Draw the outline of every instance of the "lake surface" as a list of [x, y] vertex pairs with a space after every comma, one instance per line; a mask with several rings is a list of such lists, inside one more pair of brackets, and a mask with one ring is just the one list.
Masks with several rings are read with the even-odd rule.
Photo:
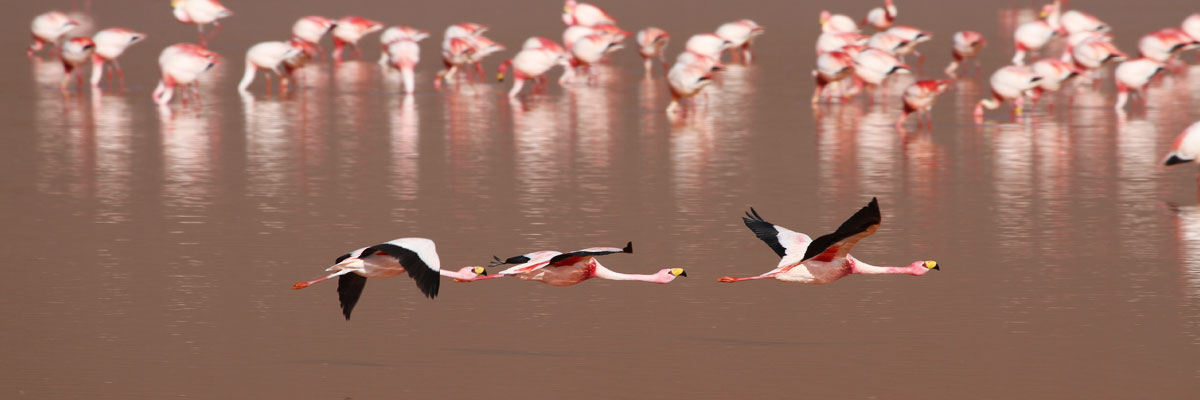
[[[672, 33], [671, 57], [689, 36], [746, 16], [767, 27], [752, 66], [731, 66], [688, 120], [671, 121], [661, 112], [670, 98], [660, 71], [648, 80], [632, 47], [613, 54], [596, 86], [559, 87], [515, 105], [502, 97], [509, 85], [491, 82], [433, 91], [441, 32], [450, 23], [470, 21], [491, 25], [488, 36], [514, 49], [531, 34], [561, 38], [560, 4], [527, 0], [503, 4], [449, 0], [413, 7], [382, 1], [225, 2], [236, 12], [210, 46], [226, 59], [202, 81], [202, 103], [160, 111], [150, 100], [162, 47], [195, 38], [195, 29], [172, 20], [167, 3], [126, 10], [96, 1], [95, 26], [126, 26], [151, 35], [120, 58], [128, 77], [127, 91], [60, 95], [58, 62], [24, 60], [29, 17], [66, 1], [11, 4], [3, 29], [2, 112], [7, 128], [0, 154], [5, 272], [0, 340], [7, 344], [0, 397], [45, 399], [276, 398], [798, 398], [1194, 398], [1200, 389], [1200, 213], [1195, 166], [1160, 167], [1174, 137], [1200, 116], [1200, 67], [1192, 66], [1149, 90], [1149, 110], [1115, 114], [1111, 79], [1035, 110], [1013, 123], [1003, 109], [989, 113], [983, 126], [971, 122], [973, 104], [989, 90], [985, 76], [1011, 58], [1011, 21], [1034, 15], [1027, 2], [954, 4], [925, 0], [900, 2], [900, 22], [934, 31], [922, 77], [940, 77], [954, 30], [975, 29], [987, 36], [983, 73], [959, 80], [935, 107], [933, 131], [897, 133], [898, 96], [878, 104], [827, 105], [818, 116], [808, 106], [819, 5], [788, 2], [605, 1], [600, 3], [630, 31], [654, 24]], [[689, 275], [668, 285], [596, 280], [564, 289], [515, 280], [444, 284], [436, 301], [422, 297], [408, 278], [371, 281], [350, 322], [342, 320], [332, 282], [293, 292], [291, 283], [316, 277], [339, 255], [359, 247], [409, 235], [435, 239], [445, 269], [538, 250], [634, 244], [635, 252], [602, 259], [612, 269], [636, 274], [683, 266]], [[376, 64], [378, 34], [363, 39], [368, 62], [325, 63], [304, 72], [304, 87], [287, 96], [263, 95], [261, 76], [248, 97], [235, 92], [245, 49], [257, 41], [285, 39], [296, 16], [350, 13], [427, 29], [415, 96], [403, 96], [396, 77], [385, 78]], [[773, 269], [778, 259], [738, 218], [751, 206], [771, 222], [815, 236], [829, 232], [872, 197], [879, 197], [884, 221], [877, 233], [854, 248], [856, 257], [883, 266], [935, 259], [943, 268], [923, 276], [853, 276], [825, 287], [762, 281], [719, 285], [718, 276], [751, 276]], [[1118, 46], [1133, 54], [1140, 34], [1178, 23], [1195, 9], [1171, 0], [1141, 2], [1134, 16], [1125, 2], [1072, 2], [1115, 26]], [[875, 2], [825, 3], [859, 19]], [[486, 61], [488, 71], [515, 52], [508, 50]]]

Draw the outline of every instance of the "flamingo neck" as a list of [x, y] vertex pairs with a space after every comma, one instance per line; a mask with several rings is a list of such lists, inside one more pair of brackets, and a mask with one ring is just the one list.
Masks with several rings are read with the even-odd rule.
[[673, 276], [661, 273], [645, 275], [646, 274], [628, 274], [616, 272], [608, 269], [593, 260], [595, 269], [594, 268], [593, 277], [610, 280], [635, 281], [640, 281], [656, 283], [667, 283], [673, 280]]
[[871, 265], [856, 259], [848, 256], [848, 260], [851, 267], [851, 274], [894, 274], [923, 275], [928, 269], [923, 266], [919, 261], [906, 266], [879, 266]]

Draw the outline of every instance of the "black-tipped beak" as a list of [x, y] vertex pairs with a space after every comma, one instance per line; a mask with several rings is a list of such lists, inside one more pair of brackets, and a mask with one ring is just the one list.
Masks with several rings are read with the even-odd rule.
[[940, 272], [940, 265], [938, 265], [934, 267], [933, 266], [932, 270], [939, 270]]
[[1169, 166], [1184, 163], [1191, 161], [1192, 160], [1186, 160], [1177, 156], [1177, 155], [1172, 154], [1165, 160], [1164, 165]]
[[488, 274], [486, 270], [486, 269], [484, 270], [480, 273], [478, 275], [484, 276], [488, 276]]
[[681, 272], [679, 276], [682, 277], [687, 277], [687, 275], [686, 271], [682, 271], [684, 272]]

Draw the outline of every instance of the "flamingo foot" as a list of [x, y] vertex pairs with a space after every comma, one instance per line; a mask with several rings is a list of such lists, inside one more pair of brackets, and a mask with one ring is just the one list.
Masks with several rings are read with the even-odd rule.
[[297, 290], [307, 288], [310, 284], [307, 282], [298, 282], [293, 285], [292, 289]]
[[718, 282], [729, 283], [737, 282], [738, 280], [739, 279], [729, 276], [725, 276], [723, 277], [722, 277], [717, 280]]

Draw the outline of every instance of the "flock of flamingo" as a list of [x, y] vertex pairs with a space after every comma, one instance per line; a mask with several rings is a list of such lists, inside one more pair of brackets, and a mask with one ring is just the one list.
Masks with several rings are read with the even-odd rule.
[[[990, 75], [991, 95], [978, 101], [973, 114], [976, 123], [983, 123], [984, 112], [1011, 103], [1011, 119], [1020, 118], [1027, 99], [1035, 106], [1050, 92], [1076, 90], [1101, 78], [1107, 65], [1116, 64], [1113, 75], [1117, 91], [1114, 106], [1120, 112], [1135, 93], [1145, 109], [1144, 90], [1163, 75], [1183, 71], [1179, 53], [1200, 47], [1200, 13], [1187, 16], [1181, 25], [1145, 34], [1138, 42], [1138, 57], [1133, 58], [1115, 46], [1110, 25], [1080, 10], [1064, 10], [1064, 0], [1044, 5], [1038, 19], [1017, 25], [1012, 33], [1016, 50], [1010, 63]], [[729, 51], [731, 62], [747, 64], [753, 62], [753, 43], [766, 29], [747, 18], [719, 25], [714, 32], [691, 35], [673, 64], [667, 62], [665, 49], [671, 36], [661, 28], [646, 27], [635, 34], [618, 27], [616, 19], [596, 5], [566, 0], [562, 11], [563, 41], [537, 36], [526, 39], [514, 56], [500, 63], [497, 78], [502, 81], [511, 72], [513, 82], [508, 97], [517, 98], [527, 83], [533, 92], [545, 91], [550, 70], [560, 65], [564, 70], [557, 83], [597, 85], [595, 66], [623, 47], [624, 40], [633, 36], [647, 77], [661, 64], [672, 99], [665, 111], [671, 115], [686, 115], [696, 107], [694, 98], [705, 90], [726, 67], [722, 56]], [[454, 271], [442, 270], [432, 240], [407, 237], [356, 250], [338, 258], [325, 277], [295, 284], [296, 290], [336, 276], [343, 312], [347, 320], [368, 278], [393, 277], [407, 272], [426, 296], [436, 297], [440, 275], [464, 282], [510, 277], [566, 287], [591, 278], [667, 283], [686, 274], [682, 268], [669, 268], [650, 275], [622, 274], [603, 267], [594, 258], [607, 254], [632, 252], [632, 248], [592, 248], [570, 252], [538, 251], [494, 262], [490, 266], [516, 264], [489, 277], [485, 267], [473, 266]], [[924, 59], [916, 46], [933, 39], [933, 33], [897, 23], [898, 9], [893, 0], [885, 0], [882, 6], [871, 9], [861, 22], [875, 31], [867, 36], [853, 17], [822, 11], [819, 17], [821, 33], [817, 40], [812, 106], [848, 101], [860, 93], [872, 104], [882, 91], [886, 102], [889, 77], [915, 71], [905, 62], [909, 55], [918, 56], [918, 71]], [[282, 91], [309, 62], [326, 56], [319, 41], [329, 33], [335, 46], [331, 56], [336, 63], [346, 57], [363, 58], [359, 40], [382, 30], [380, 65], [399, 72], [405, 93], [413, 93], [421, 43], [430, 33], [407, 25], [384, 28], [384, 23], [352, 15], [335, 20], [319, 16], [305, 16], [293, 23], [291, 40], [261, 42], [250, 47], [245, 54], [245, 71], [237, 90], [246, 92], [260, 71], [264, 73], [269, 91], [271, 74], [279, 78]], [[743, 221], [783, 259], [773, 271], [746, 278], [722, 277], [721, 283], [770, 278], [790, 282], [828, 283], [850, 274], [923, 274], [939, 266], [930, 260], [899, 267], [875, 267], [847, 254], [855, 243], [874, 232], [880, 221], [878, 203], [873, 200], [833, 233], [815, 239], [764, 221], [753, 209]], [[32, 23], [33, 43], [27, 48], [27, 57], [49, 47], [61, 61], [65, 72], [60, 89], [66, 94], [73, 76], [82, 90], [84, 64], [92, 62], [91, 85], [97, 91], [106, 74], [124, 79], [117, 58], [147, 35], [121, 27], [101, 30], [92, 37], [69, 37], [78, 24], [62, 12], [52, 11], [36, 16]], [[181, 43], [163, 48], [158, 60], [162, 76], [151, 98], [165, 108], [180, 86], [184, 103], [197, 94], [198, 80], [222, 58], [206, 46], [232, 12], [216, 0], [172, 0], [173, 14], [182, 23], [197, 25], [199, 44]], [[483, 35], [489, 28], [476, 22], [450, 25], [443, 33], [441, 48], [443, 67], [434, 78], [434, 88], [484, 77], [483, 59], [506, 48]], [[987, 43], [980, 32], [962, 31], [952, 34], [952, 62], [943, 70], [949, 79], [918, 80], [902, 90], [902, 112], [895, 124], [899, 130], [912, 113], [922, 117], [917, 126], [932, 125], [931, 113], [934, 103], [973, 58], [976, 72], [981, 70], [977, 57]], [[1197, 121], [1180, 134], [1163, 162], [1167, 166], [1194, 161], [1200, 154], [1200, 125]], [[1027, 58], [1046, 49], [1053, 40], [1062, 40], [1064, 53], [1027, 62]]]

